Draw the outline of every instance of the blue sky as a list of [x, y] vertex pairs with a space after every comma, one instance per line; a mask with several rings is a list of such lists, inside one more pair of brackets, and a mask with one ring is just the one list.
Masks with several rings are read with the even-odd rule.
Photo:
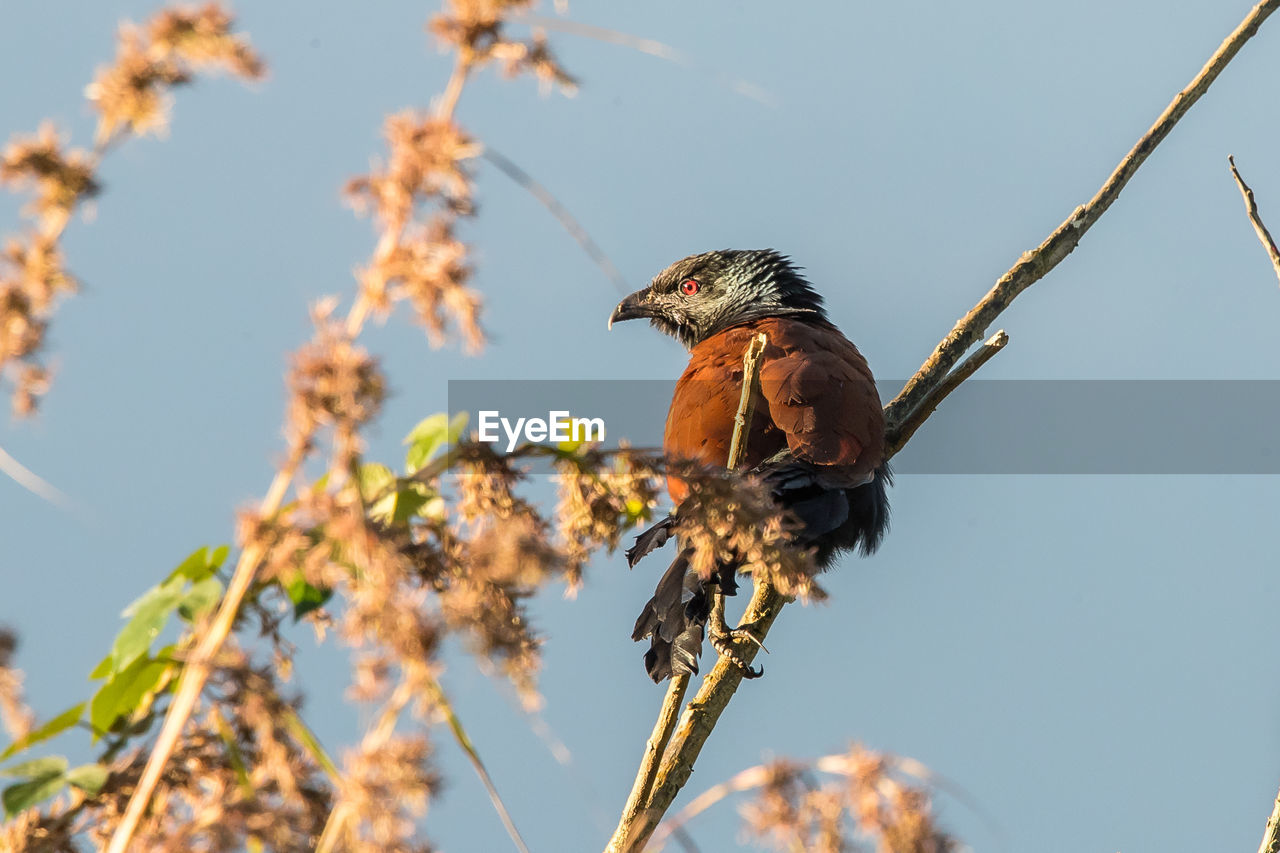
[[[707, 2], [572, 3], [573, 19], [663, 41], [694, 59], [692, 68], [567, 34], [551, 41], [583, 89], [571, 100], [486, 73], [465, 90], [459, 121], [549, 187], [588, 228], [634, 288], [679, 256], [721, 246], [780, 248], [800, 262], [880, 377], [905, 377], [998, 276], [1095, 191], [1125, 152], [1248, 10], [1247, 2], [1124, 0], [1073, 3], [812, 3]], [[1228, 850], [1256, 846], [1280, 775], [1276, 521], [1280, 482], [1275, 476], [907, 476], [893, 488], [894, 530], [874, 559], [848, 561], [829, 580], [830, 604], [789, 611], [769, 639], [768, 677], [744, 687], [705, 753], [688, 791], [697, 792], [770, 755], [810, 757], [841, 750], [850, 739], [918, 759], [959, 786], [990, 818], [943, 794], [941, 819], [978, 850]], [[51, 336], [57, 378], [37, 420], [0, 425], [0, 446], [72, 497], [70, 513], [0, 480], [3, 551], [0, 621], [19, 629], [32, 702], [47, 714], [80, 700], [126, 604], [197, 546], [230, 541], [235, 509], [260, 496], [282, 451], [283, 360], [308, 334], [307, 304], [325, 294], [349, 295], [373, 231], [341, 204], [339, 187], [380, 153], [383, 115], [430, 101], [449, 69], [420, 27], [434, 7], [393, 1], [365, 7], [281, 1], [237, 9], [272, 73], [253, 90], [220, 79], [180, 92], [168, 140], [129, 143], [106, 161], [94, 222], [73, 224], [65, 246], [85, 289], [58, 313]], [[1231, 153], [1280, 228], [1280, 115], [1271, 107], [1280, 73], [1280, 23], [1270, 22], [1159, 149], [1073, 255], [1001, 318], [1012, 342], [983, 372], [985, 379], [1279, 379], [1280, 286], [1247, 222], [1225, 160]], [[458, 653], [445, 681], [533, 850], [598, 850], [612, 828], [659, 701], [627, 633], [655, 578], [602, 556], [576, 602], [549, 591], [535, 606], [547, 638], [544, 721], [574, 757], [562, 766], [505, 692]], [[491, 344], [481, 358], [431, 348], [405, 318], [370, 330], [365, 343], [382, 358], [395, 393], [373, 435], [371, 455], [397, 459], [400, 437], [422, 416], [444, 408], [447, 379], [674, 378], [685, 363], [680, 346], [637, 324], [604, 330], [618, 293], [533, 199], [494, 170], [480, 167], [480, 216], [464, 230], [476, 248]], [[111, 59], [116, 21], [147, 16], [151, 3], [6, 4], [0, 51], [0, 132], [32, 132], [46, 115], [86, 141], [93, 123], [81, 95], [96, 66]], [[506, 849], [505, 836], [464, 760], [442, 731], [439, 751], [450, 785], [424, 826], [446, 851]], [[323, 741], [336, 748], [358, 736], [359, 713], [340, 702], [346, 659], [300, 630], [299, 682]], [[726, 849], [738, 833], [733, 807], [721, 806], [692, 827], [704, 849]], [[763, 104], [725, 82], [744, 80], [769, 93]], [[15, 228], [17, 202], [4, 198], [0, 221]]]

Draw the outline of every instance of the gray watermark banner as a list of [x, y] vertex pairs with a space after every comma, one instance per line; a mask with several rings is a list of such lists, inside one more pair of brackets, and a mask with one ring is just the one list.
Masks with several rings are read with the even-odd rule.
[[[1280, 474], [1280, 380], [970, 380], [950, 395], [892, 462], [897, 474]], [[552, 444], [577, 438], [598, 441], [607, 449], [624, 442], [635, 448], [659, 449], [675, 381], [653, 380], [457, 380], [448, 382], [449, 411], [469, 413], [466, 436], [488, 442], [501, 452], [525, 442]], [[902, 388], [903, 382], [883, 381], [877, 384], [881, 399], [887, 402]]]

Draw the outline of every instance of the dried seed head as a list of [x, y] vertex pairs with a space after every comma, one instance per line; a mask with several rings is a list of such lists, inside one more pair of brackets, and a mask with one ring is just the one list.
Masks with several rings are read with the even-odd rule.
[[39, 219], [46, 233], [54, 233], [61, 229], [79, 202], [92, 197], [101, 190], [94, 173], [94, 165], [90, 154], [80, 149], [63, 152], [63, 142], [52, 123], [44, 122], [35, 136], [14, 138], [0, 155], [0, 184], [16, 189], [34, 188], [35, 196], [31, 212]]

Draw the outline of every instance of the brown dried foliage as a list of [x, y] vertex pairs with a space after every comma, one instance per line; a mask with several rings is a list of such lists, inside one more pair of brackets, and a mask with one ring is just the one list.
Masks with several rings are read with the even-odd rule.
[[[226, 853], [243, 850], [251, 840], [274, 850], [311, 849], [324, 826], [332, 798], [320, 767], [304, 746], [296, 741], [285, 722], [297, 711], [298, 700], [282, 697], [273, 666], [253, 666], [241, 652], [229, 649], [223, 653], [206, 688], [204, 709], [184, 738], [173, 760], [168, 764], [149, 811], [135, 835], [129, 850], [164, 852], [181, 849]], [[14, 853], [45, 853], [84, 850], [88, 845], [101, 850], [120, 819], [145, 764], [146, 752], [134, 749], [111, 762], [103, 789], [91, 797], [78, 790], [42, 812], [31, 808], [0, 828], [0, 849]]]
[[17, 646], [17, 636], [8, 630], [0, 627], [0, 723], [11, 739], [16, 740], [24, 736], [30, 731], [35, 718], [25, 703], [22, 690], [23, 676], [21, 671], [12, 666], [12, 658]]
[[591, 554], [602, 548], [611, 553], [617, 549], [627, 531], [643, 520], [649, 519], [658, 501], [658, 473], [662, 462], [641, 454], [623, 453], [610, 456], [588, 448], [556, 461], [559, 498], [556, 514], [560, 537], [566, 560], [566, 573], [570, 594], [575, 594], [582, 581], [582, 571]]
[[344, 759], [344, 772], [339, 787], [338, 807], [345, 809], [356, 828], [342, 849], [358, 853], [388, 853], [404, 851], [431, 851], [431, 846], [415, 841], [416, 831], [415, 820], [425, 814], [429, 800], [437, 794], [441, 786], [440, 776], [430, 768], [431, 746], [424, 734], [392, 736], [386, 739], [367, 740], [359, 749], [349, 750]]
[[33, 219], [34, 230], [20, 238], [11, 238], [0, 255], [0, 377], [13, 384], [12, 407], [20, 417], [33, 412], [37, 398], [47, 390], [49, 374], [40, 357], [58, 296], [76, 291], [77, 283], [68, 272], [57, 240], [76, 206], [99, 191], [90, 154], [81, 150], [64, 151], [64, 144], [51, 124], [45, 123], [35, 137], [16, 137], [0, 155], [0, 185], [16, 191], [32, 189], [34, 199], [25, 213]]
[[46, 232], [57, 230], [70, 216], [78, 203], [97, 194], [101, 190], [95, 176], [95, 164], [92, 154], [81, 149], [64, 152], [64, 143], [52, 122], [44, 122], [35, 136], [16, 136], [0, 156], [0, 183], [16, 191], [34, 189], [34, 198], [29, 212]]
[[191, 82], [195, 73], [207, 70], [223, 70], [247, 80], [261, 79], [265, 74], [265, 65], [244, 37], [231, 33], [235, 21], [218, 3], [210, 3], [199, 9], [166, 9], [140, 29], [126, 23], [121, 29], [115, 62], [99, 70], [85, 93], [100, 115], [97, 136], [98, 146], [105, 146], [122, 131], [138, 135], [162, 130], [167, 126], [171, 88]]
[[32, 190], [33, 200], [24, 213], [31, 221], [31, 233], [9, 242], [0, 261], [0, 379], [13, 385], [12, 408], [19, 417], [34, 413], [38, 397], [47, 391], [51, 375], [40, 359], [57, 296], [75, 292], [75, 280], [66, 270], [58, 242], [77, 207], [100, 192], [96, 172], [101, 156], [113, 141], [128, 133], [141, 134], [166, 126], [171, 88], [190, 82], [197, 71], [222, 67], [245, 79], [259, 79], [266, 69], [245, 38], [232, 32], [233, 19], [215, 2], [196, 10], [171, 9], [160, 12], [142, 29], [127, 24], [121, 30], [115, 64], [101, 69], [85, 92], [100, 115], [95, 150], [69, 149], [52, 124], [45, 122], [34, 137], [16, 136], [0, 154], [0, 185], [15, 191]]
[[535, 76], [544, 92], [557, 85], [568, 94], [576, 90], [576, 80], [564, 70], [549, 49], [545, 39], [539, 32], [527, 41], [512, 40], [506, 37], [505, 26], [512, 15], [527, 11], [535, 4], [530, 0], [448, 0], [444, 12], [431, 20], [428, 27], [444, 45], [456, 50], [469, 67], [480, 67], [492, 61], [501, 62], [505, 76], [514, 77], [527, 72]]
[[322, 428], [331, 428], [333, 432], [333, 469], [337, 472], [350, 471], [357, 460], [361, 446], [359, 429], [377, 415], [386, 394], [385, 381], [377, 362], [365, 349], [354, 343], [342, 324], [332, 319], [334, 301], [326, 300], [312, 310], [316, 333], [311, 341], [294, 354], [287, 379], [289, 398], [286, 433], [296, 454], [300, 456], [310, 449], [316, 434]]
[[904, 761], [853, 745], [846, 754], [820, 759], [816, 768], [842, 777], [836, 782], [818, 786], [810, 782], [810, 767], [781, 759], [758, 769], [760, 794], [742, 810], [747, 831], [781, 851], [798, 849], [836, 853], [858, 849], [857, 840], [869, 841], [877, 853], [946, 853], [958, 849], [958, 843], [938, 827], [933, 820], [929, 794], [914, 774], [903, 771]]
[[[479, 323], [480, 297], [466, 286], [471, 276], [467, 246], [454, 237], [457, 218], [473, 213], [473, 179], [467, 162], [478, 156], [483, 148], [447, 117], [427, 117], [408, 111], [388, 117], [384, 130], [389, 152], [387, 164], [349, 182], [345, 192], [357, 210], [373, 212], [382, 228], [380, 246], [369, 266], [360, 272], [361, 295], [375, 311], [385, 315], [397, 300], [409, 300], [435, 346], [442, 343], [450, 321], [458, 325], [470, 350], [479, 350], [484, 338]], [[433, 204], [437, 210], [424, 220], [417, 219], [419, 207]]]
[[672, 467], [691, 489], [679, 508], [681, 544], [694, 549], [691, 567], [706, 579], [719, 564], [737, 565], [757, 578], [764, 577], [785, 596], [807, 600], [824, 600], [827, 593], [814, 581], [815, 567], [810, 553], [794, 546], [792, 538], [795, 522], [774, 503], [767, 490], [757, 481], [724, 471], [676, 462]]
[[263, 79], [267, 67], [245, 37], [233, 33], [234, 19], [221, 5], [211, 1], [198, 9], [165, 9], [149, 22], [146, 29], [152, 49], [157, 55], [177, 58], [200, 70], [220, 67], [237, 76], [251, 80]]

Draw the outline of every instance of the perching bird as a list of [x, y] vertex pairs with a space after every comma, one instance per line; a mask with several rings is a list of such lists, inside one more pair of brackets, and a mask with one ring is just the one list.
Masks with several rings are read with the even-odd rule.
[[[884, 418], [871, 371], [857, 348], [827, 319], [822, 299], [787, 258], [771, 250], [723, 250], [687, 257], [659, 273], [648, 287], [627, 296], [614, 310], [608, 323], [643, 317], [690, 349], [690, 361], [675, 389], [665, 428], [665, 457], [723, 467], [727, 460], [743, 378], [743, 355], [754, 335], [763, 331], [769, 339], [761, 362], [760, 385], [742, 467], [764, 480], [774, 500], [797, 520], [796, 545], [814, 548], [817, 567], [827, 569], [839, 552], [856, 548], [867, 555], [876, 549], [889, 522], [886, 488], [891, 476], [884, 460]], [[655, 683], [675, 673], [695, 673], [711, 604], [711, 585], [718, 584], [726, 595], [736, 592], [735, 567], [723, 567], [706, 583], [689, 570], [689, 552], [682, 548], [635, 624], [633, 640], [651, 639], [644, 666]], [[676, 508], [674, 515], [642, 534], [627, 555], [631, 564], [679, 532], [679, 505], [690, 490], [678, 477], [668, 476], [668, 490]]]

